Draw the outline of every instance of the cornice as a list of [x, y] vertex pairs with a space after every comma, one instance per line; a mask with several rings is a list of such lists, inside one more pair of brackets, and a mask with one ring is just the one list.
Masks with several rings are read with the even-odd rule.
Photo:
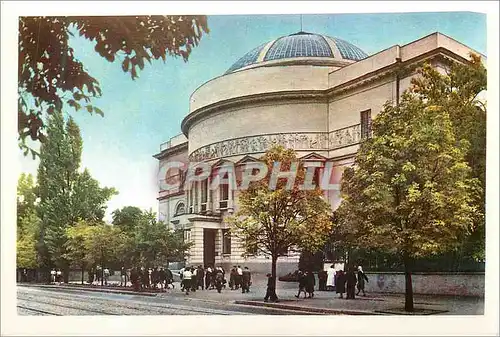
[[186, 150], [187, 152], [188, 146], [188, 142], [184, 142], [184, 143], [168, 148], [164, 150], [157, 154], [153, 155], [153, 157], [159, 160], [164, 158], [167, 156], [175, 154]]

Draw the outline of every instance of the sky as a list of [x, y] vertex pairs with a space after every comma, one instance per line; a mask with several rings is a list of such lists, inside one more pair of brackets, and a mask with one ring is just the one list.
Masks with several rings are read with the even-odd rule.
[[[86, 167], [102, 186], [115, 187], [120, 193], [109, 201], [106, 219], [110, 221], [110, 213], [118, 208], [131, 205], [146, 209], [158, 210], [157, 160], [151, 156], [159, 152], [160, 144], [180, 133], [180, 123], [188, 113], [190, 96], [195, 89], [207, 81], [222, 74], [245, 53], [265, 42], [300, 31], [300, 15], [221, 15], [208, 17], [209, 34], [202, 37], [199, 45], [193, 49], [188, 62], [179, 59], [167, 58], [166, 62], [159, 60], [147, 65], [136, 81], [122, 71], [118, 60], [111, 64], [95, 52], [93, 43], [78, 37], [70, 41], [77, 58], [81, 60], [89, 73], [99, 81], [103, 94], [92, 103], [104, 112], [104, 117], [81, 111], [71, 113], [80, 127], [83, 141], [82, 168]], [[370, 55], [397, 44], [403, 45], [437, 31], [449, 36], [479, 52], [486, 55], [486, 15], [468, 12], [443, 12], [437, 13], [365, 14], [303, 15], [303, 31], [338, 37], [354, 44]], [[38, 161], [18, 153], [22, 171], [36, 174]]]

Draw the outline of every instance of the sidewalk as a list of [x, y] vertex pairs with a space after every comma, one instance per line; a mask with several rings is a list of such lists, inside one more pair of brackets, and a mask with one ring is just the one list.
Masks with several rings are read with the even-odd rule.
[[[175, 282], [175, 288], [162, 293], [157, 293], [156, 296], [167, 301], [169, 297], [183, 298], [191, 300], [199, 300], [213, 302], [234, 303], [243, 305], [260, 306], [265, 306], [284, 309], [299, 310], [330, 314], [356, 314], [361, 315], [372, 314], [403, 314], [404, 302], [404, 294], [396, 294], [369, 293], [366, 297], [360, 296], [353, 300], [339, 299], [336, 292], [316, 291], [313, 299], [303, 299], [303, 293], [300, 299], [295, 298], [297, 291], [297, 284], [293, 282], [277, 282], [277, 292], [280, 303], [264, 303], [263, 299], [266, 292], [265, 279], [258, 277], [254, 279], [249, 293], [244, 294], [239, 290], [223, 289], [221, 295], [215, 290], [190, 292], [188, 296], [180, 291], [180, 282]], [[482, 315], [484, 311], [484, 298], [420, 295], [414, 295], [414, 305], [416, 310], [423, 309], [424, 311], [415, 313], [422, 315], [434, 314], [457, 315]], [[108, 292], [117, 292], [138, 294], [130, 290], [125, 292], [119, 289], [113, 290], [113, 287], [108, 287], [101, 290]], [[91, 291], [99, 291], [100, 286], [94, 286]]]

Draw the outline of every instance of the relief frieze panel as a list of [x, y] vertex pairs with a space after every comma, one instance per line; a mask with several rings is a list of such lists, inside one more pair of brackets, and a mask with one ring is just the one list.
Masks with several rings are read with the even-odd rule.
[[266, 151], [274, 145], [279, 145], [296, 150], [311, 151], [326, 151], [347, 146], [356, 144], [361, 141], [361, 135], [360, 124], [328, 132], [306, 132], [282, 133], [251, 136], [241, 138], [222, 141], [202, 147], [194, 151], [190, 155], [190, 161], [205, 161], [224, 157], [248, 154], [262, 152]]

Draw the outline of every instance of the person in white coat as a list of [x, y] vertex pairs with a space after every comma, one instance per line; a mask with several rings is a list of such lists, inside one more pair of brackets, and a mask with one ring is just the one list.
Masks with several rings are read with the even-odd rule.
[[327, 291], [331, 291], [334, 290], [335, 286], [335, 277], [336, 271], [335, 273], [334, 265], [331, 265], [329, 269], [327, 271], [327, 278], [326, 287]]

